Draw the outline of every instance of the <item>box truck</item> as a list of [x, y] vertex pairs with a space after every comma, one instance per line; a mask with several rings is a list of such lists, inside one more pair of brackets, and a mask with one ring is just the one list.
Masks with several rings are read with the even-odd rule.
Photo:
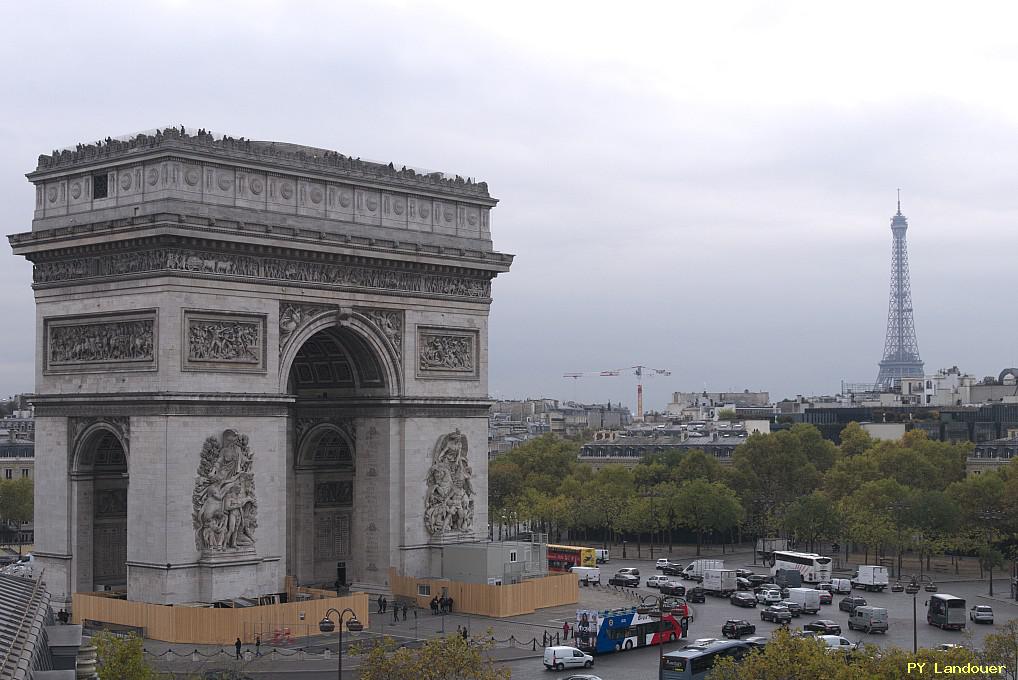
[[851, 580], [852, 587], [870, 591], [882, 592], [888, 585], [889, 580], [887, 568], [882, 566], [868, 565], [860, 565], [855, 575]]
[[789, 595], [788, 599], [799, 604], [803, 612], [807, 614], [815, 614], [819, 612], [820, 608], [820, 591], [809, 588], [793, 587], [789, 589]]
[[734, 570], [709, 568], [704, 570], [703, 575], [703, 589], [705, 593], [710, 595], [726, 597], [737, 590], [737, 578]]
[[784, 551], [788, 550], [788, 540], [781, 538], [772, 537], [768, 538], [757, 538], [756, 551], [757, 555], [767, 561], [771, 560], [775, 551]]
[[715, 559], [699, 559], [693, 561], [683, 569], [681, 573], [683, 578], [698, 581], [703, 581], [704, 573], [707, 569], [724, 569], [724, 561]]

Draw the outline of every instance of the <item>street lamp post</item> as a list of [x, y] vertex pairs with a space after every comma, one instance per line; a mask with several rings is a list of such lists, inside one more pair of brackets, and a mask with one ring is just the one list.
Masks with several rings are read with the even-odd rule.
[[342, 633], [344, 621], [344, 615], [349, 613], [350, 617], [346, 621], [347, 629], [352, 632], [359, 632], [363, 630], [363, 624], [358, 620], [355, 612], [351, 608], [346, 608], [341, 611], [334, 608], [330, 608], [319, 623], [319, 628], [322, 633], [330, 633], [337, 629], [337, 625], [331, 620], [330, 615], [334, 613], [337, 615], [338, 623], [338, 678], [342, 680]]
[[917, 638], [917, 595], [922, 586], [920, 585], [923, 581], [933, 587], [934, 581], [928, 576], [912, 574], [910, 578], [910, 582], [906, 587], [906, 593], [913, 595], [913, 653], [916, 654], [918, 649]]

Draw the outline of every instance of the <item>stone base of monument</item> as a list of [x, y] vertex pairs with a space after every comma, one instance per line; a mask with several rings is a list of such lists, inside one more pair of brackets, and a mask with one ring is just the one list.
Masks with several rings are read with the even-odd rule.
[[248, 550], [206, 554], [198, 561], [199, 601], [210, 602], [237, 597], [240, 590], [243, 597], [256, 597], [261, 594], [258, 585], [260, 581], [259, 570], [262, 561], [253, 550]]

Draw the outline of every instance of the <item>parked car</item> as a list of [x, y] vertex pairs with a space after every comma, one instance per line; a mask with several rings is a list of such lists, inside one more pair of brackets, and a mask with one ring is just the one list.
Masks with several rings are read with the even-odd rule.
[[668, 579], [664, 583], [660, 583], [658, 587], [662, 594], [679, 596], [682, 597], [686, 595], [686, 586], [679, 581], [673, 580], [669, 577], [665, 577]]
[[620, 573], [610, 578], [608, 584], [623, 587], [638, 587], [640, 584], [640, 578], [637, 576], [629, 574], [622, 574]]
[[855, 609], [856, 607], [868, 605], [864, 597], [857, 596], [849, 596], [840, 600], [838, 605], [840, 610], [845, 611], [851, 614]]
[[737, 590], [742, 591], [751, 591], [753, 588], [752, 584], [746, 578], [742, 577], [736, 577], [736, 586]]
[[704, 603], [706, 593], [702, 586], [696, 586], [686, 591], [685, 597], [688, 602], [693, 603]]
[[659, 570], [668, 565], [671, 564], [670, 560], [666, 558], [661, 558], [656, 561], [655, 568]]
[[773, 589], [762, 589], [756, 595], [756, 601], [762, 604], [775, 604], [781, 601], [780, 591]]
[[681, 576], [683, 568], [682, 564], [676, 563], [670, 563], [662, 568], [662, 572], [664, 575], [677, 576]]
[[787, 607], [793, 617], [799, 617], [802, 613], [802, 606], [798, 602], [791, 600], [782, 600], [779, 604]]
[[832, 620], [815, 620], [803, 626], [804, 631], [805, 630], [813, 631], [819, 634], [826, 635], [840, 635], [842, 631], [841, 626], [836, 622]]
[[761, 621], [771, 621], [777, 623], [790, 623], [792, 616], [787, 607], [780, 605], [773, 605], [767, 607], [761, 611]]
[[819, 603], [822, 605], [828, 605], [832, 604], [833, 600], [833, 596], [831, 592], [824, 590], [820, 590], [819, 599]]
[[740, 578], [746, 578], [756, 574], [752, 570], [744, 569], [735, 569], [736, 576]]
[[635, 576], [640, 576], [639, 569], [635, 568], [622, 568], [617, 571], [617, 574], [627, 574]]
[[758, 587], [768, 582], [770, 577], [764, 575], [753, 573], [744, 577], [755, 587]]
[[582, 667], [589, 668], [593, 666], [594, 660], [592, 656], [570, 646], [551, 646], [544, 649], [543, 663], [548, 670], [562, 670], [568, 667]]
[[756, 627], [745, 620], [738, 620], [732, 619], [726, 621], [722, 627], [722, 633], [725, 638], [734, 639], [740, 638], [744, 635], [752, 634], [756, 632]]
[[663, 584], [670, 580], [668, 576], [655, 574], [648, 577], [645, 584], [649, 588], [659, 588]]
[[969, 617], [972, 622], [977, 623], [987, 623], [992, 624], [994, 623], [994, 619], [992, 607], [984, 605], [977, 605], [972, 607], [969, 612]]
[[752, 594], [745, 592], [735, 592], [730, 598], [730, 603], [736, 606], [751, 608], [755, 608], [757, 604], [757, 600]]

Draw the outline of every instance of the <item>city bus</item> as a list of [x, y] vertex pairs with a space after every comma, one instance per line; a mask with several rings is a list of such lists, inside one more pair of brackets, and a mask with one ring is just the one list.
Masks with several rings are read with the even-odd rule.
[[569, 572], [573, 566], [585, 567], [596, 567], [596, 550], [592, 548], [549, 544], [547, 548], [548, 570], [554, 572]]
[[770, 575], [775, 575], [779, 569], [787, 569], [798, 570], [802, 575], [802, 581], [809, 583], [815, 583], [830, 582], [832, 573], [832, 562], [831, 558], [812, 553], [803, 553], [788, 551], [774, 551], [774, 560]]
[[715, 641], [707, 645], [699, 647], [690, 647], [663, 655], [661, 662], [661, 680], [701, 680], [705, 679], [718, 661], [725, 658], [731, 658], [737, 662], [752, 652], [754, 647], [748, 643], [742, 641], [735, 640], [731, 641]]
[[966, 600], [949, 594], [933, 594], [928, 601], [927, 623], [947, 630], [963, 630], [966, 626]]
[[676, 600], [674, 605], [665, 611], [660, 621], [649, 613], [641, 613], [642, 608], [619, 609], [602, 611], [594, 610], [577, 610], [574, 638], [574, 644], [580, 649], [591, 654], [603, 654], [675, 641], [683, 637], [682, 620], [686, 619], [688, 627], [689, 607], [683, 600]]

